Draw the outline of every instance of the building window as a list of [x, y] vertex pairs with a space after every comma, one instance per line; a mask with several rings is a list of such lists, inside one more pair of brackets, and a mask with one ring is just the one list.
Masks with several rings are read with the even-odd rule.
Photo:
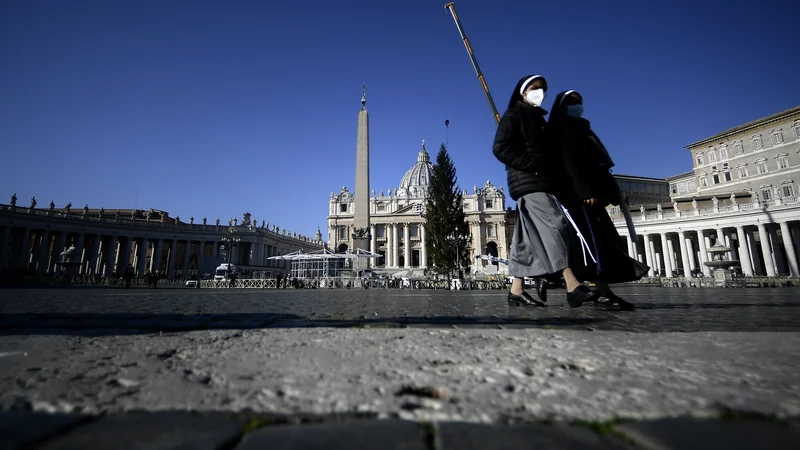
[[347, 204], [345, 203], [341, 203], [340, 206], [340, 212], [347, 212]]
[[732, 181], [732, 177], [730, 171], [725, 171], [723, 175], [723, 177], [725, 181]]
[[714, 185], [719, 184], [720, 182], [719, 174], [718, 173], [714, 173], [713, 175], [712, 173], [712, 180]]
[[768, 172], [767, 168], [766, 161], [762, 159], [756, 161], [755, 162], [757, 169], [757, 173], [760, 174], [764, 174]]
[[382, 226], [377, 226], [376, 229], [377, 238], [385, 238], [386, 236], [386, 226], [384, 225], [380, 225]]
[[377, 211], [382, 212], [386, 210], [386, 205], [383, 203], [378, 203], [377, 206]]
[[339, 227], [339, 239], [342, 240], [346, 240], [348, 239], [347, 232], [347, 227], [343, 226], [341, 227]]
[[696, 162], [697, 166], [700, 166], [704, 164], [703, 155], [699, 153], [697, 154], [696, 155]]
[[762, 196], [764, 201], [768, 201], [771, 200], [771, 191], [770, 187], [762, 187]]
[[792, 127], [793, 128], [794, 138], [796, 140], [800, 140], [800, 120], [796, 121], [795, 121]]
[[784, 198], [785, 197], [794, 197], [793, 185], [789, 184], [790, 185], [786, 185], [782, 186], [782, 190]]
[[619, 215], [620, 211], [620, 208], [617, 206], [613, 206], [610, 211], [611, 215]]
[[708, 154], [709, 162], [716, 162], [717, 160], [716, 152], [713, 151], [713, 150], [709, 150], [707, 154]]
[[469, 202], [464, 202], [463, 204], [463, 208], [464, 210], [468, 210], [470, 209], [470, 205]]
[[409, 236], [412, 237], [418, 237], [419, 235], [419, 225], [415, 224], [411, 224], [409, 228]]
[[707, 187], [708, 185], [707, 179], [706, 176], [703, 176], [699, 178], [700, 185], [703, 187]]
[[728, 159], [728, 155], [727, 146], [723, 144], [719, 149], [720, 153], [720, 158], [723, 159]]
[[743, 154], [743, 146], [741, 141], [734, 141], [733, 146], [734, 156], [738, 156]]
[[782, 169], [787, 169], [789, 166], [787, 155], [788, 154], [780, 154], [776, 156], [777, 166], [779, 170]]
[[751, 138], [751, 142], [753, 150], [759, 150], [763, 148], [763, 143], [760, 135], [755, 135]]
[[485, 205], [486, 209], [492, 209], [493, 207], [493, 200], [489, 199], [486, 199], [485, 201]]
[[486, 227], [487, 233], [487, 237], [490, 238], [494, 238], [496, 237], [496, 233], [495, 226], [491, 225], [487, 225], [487, 229]]
[[678, 192], [678, 188], [677, 184], [670, 184], [671, 194], [677, 194]]
[[771, 140], [773, 145], [779, 145], [783, 143], [782, 129], [776, 129], [778, 130], [773, 130], [771, 133]]
[[736, 168], [738, 168], [739, 178], [747, 178], [748, 174], [747, 167], [745, 166], [740, 166]]

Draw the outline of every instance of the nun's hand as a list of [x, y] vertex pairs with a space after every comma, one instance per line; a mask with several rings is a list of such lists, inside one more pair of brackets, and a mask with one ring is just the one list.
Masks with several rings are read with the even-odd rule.
[[597, 203], [597, 199], [595, 197], [591, 197], [584, 200], [584, 204], [589, 206], [593, 206]]

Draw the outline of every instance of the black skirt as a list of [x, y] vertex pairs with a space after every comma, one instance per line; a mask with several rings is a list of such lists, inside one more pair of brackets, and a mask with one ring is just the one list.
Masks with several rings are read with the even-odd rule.
[[573, 272], [580, 281], [587, 281], [597, 283], [619, 283], [639, 280], [648, 273], [650, 267], [629, 256], [626, 246], [604, 207], [598, 206], [589, 206], [581, 205], [570, 208], [572, 217], [586, 241], [594, 259], [588, 256], [585, 260], [581, 254], [571, 258], [573, 262]]

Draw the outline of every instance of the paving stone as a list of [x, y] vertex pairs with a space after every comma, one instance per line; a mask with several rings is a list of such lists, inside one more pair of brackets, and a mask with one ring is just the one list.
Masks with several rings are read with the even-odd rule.
[[12, 412], [0, 413], [0, 450], [7, 450], [23, 448], [48, 436], [75, 425], [85, 419], [78, 415], [56, 414], [44, 414], [32, 412]]
[[701, 450], [714, 449], [737, 450], [784, 450], [797, 449], [800, 444], [800, 432], [788, 424], [775, 421], [738, 419], [734, 420], [705, 420], [681, 418], [619, 424], [614, 428], [645, 448], [663, 450]]
[[428, 434], [424, 426], [415, 422], [396, 420], [361, 420], [357, 421], [322, 424], [275, 426], [268, 426], [247, 434], [236, 450], [259, 450], [263, 449], [278, 450], [298, 449], [319, 450], [425, 450], [429, 449], [427, 442]]
[[78, 427], [65, 435], [49, 440], [39, 449], [46, 450], [64, 450], [68, 449], [83, 450], [99, 449], [130, 450], [138, 449], [145, 450], [170, 449], [215, 450], [236, 441], [240, 437], [245, 423], [241, 420], [235, 420], [224, 415], [201, 415], [182, 412], [156, 413], [134, 413], [109, 415], [83, 426]]
[[548, 425], [518, 424], [502, 426], [479, 424], [455, 423], [443, 423], [438, 425], [437, 437], [441, 448], [445, 450], [453, 449], [464, 450], [480, 449], [513, 450], [532, 448], [539, 450], [557, 449], [562, 450], [616, 449], [622, 449], [627, 447], [608, 436], [602, 436], [588, 429], [581, 427], [562, 425]]
[[627, 285], [614, 288], [616, 293], [640, 307], [636, 312], [622, 312], [589, 304], [577, 309], [567, 308], [563, 290], [552, 290], [547, 308], [508, 308], [504, 291], [393, 290], [261, 290], [239, 289], [217, 290], [160, 290], [137, 289], [123, 292], [113, 288], [84, 289], [74, 288], [52, 289], [2, 289], [3, 313], [0, 317], [0, 334], [12, 334], [22, 329], [47, 334], [62, 329], [73, 330], [107, 328], [175, 331], [203, 328], [212, 329], [280, 327], [285, 328], [320, 326], [327, 327], [400, 323], [410, 327], [494, 327], [498, 325], [516, 327], [541, 327], [584, 330], [588, 327], [597, 330], [619, 330], [645, 332], [683, 331], [800, 331], [800, 288], [764, 289], [667, 288]]

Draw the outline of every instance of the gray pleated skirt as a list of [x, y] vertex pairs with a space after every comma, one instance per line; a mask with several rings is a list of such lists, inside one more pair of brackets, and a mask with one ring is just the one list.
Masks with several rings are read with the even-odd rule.
[[558, 273], [569, 266], [570, 253], [577, 239], [575, 232], [557, 202], [551, 195], [544, 193], [531, 193], [519, 198], [517, 202], [517, 219], [512, 240], [509, 261], [509, 275], [516, 277], [535, 277]]

